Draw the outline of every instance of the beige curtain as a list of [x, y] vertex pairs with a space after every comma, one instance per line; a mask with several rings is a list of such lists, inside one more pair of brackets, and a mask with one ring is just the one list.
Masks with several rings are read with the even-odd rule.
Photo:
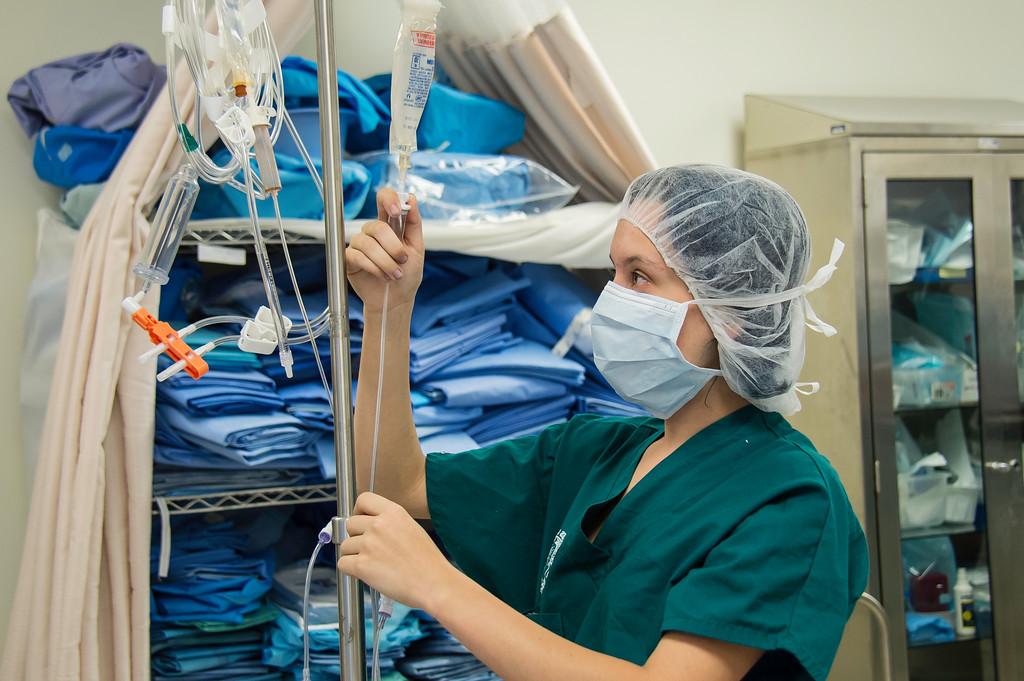
[[439, 62], [457, 87], [511, 103], [527, 114], [526, 136], [514, 150], [537, 160], [580, 187], [580, 197], [586, 201], [619, 201], [631, 179], [655, 167], [655, 161], [572, 12], [563, 2], [525, 10], [506, 3], [481, 3], [470, 0], [452, 0], [441, 14], [442, 35], [438, 42]]
[[[3, 681], [129, 681], [149, 678], [149, 570], [154, 384], [153, 365], [140, 365], [135, 358], [149, 346], [149, 341], [122, 312], [119, 302], [136, 290], [131, 268], [142, 247], [148, 227], [145, 216], [162, 192], [168, 174], [182, 162], [166, 95], [154, 104], [82, 228], [70, 277], [60, 356], [56, 365], [31, 503], [21, 568], [0, 674]], [[307, 30], [311, 20], [309, 0], [265, 0], [280, 50], [288, 51]], [[173, 80], [185, 117], [191, 112], [191, 84], [183, 65]], [[155, 295], [144, 303], [153, 311], [158, 303]]]

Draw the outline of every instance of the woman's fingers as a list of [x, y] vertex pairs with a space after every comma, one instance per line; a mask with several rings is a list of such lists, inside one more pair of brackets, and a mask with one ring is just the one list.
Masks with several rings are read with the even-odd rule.
[[402, 275], [401, 267], [374, 237], [366, 234], [359, 234], [352, 238], [350, 247], [362, 252], [388, 279], [399, 279]]
[[358, 558], [356, 555], [343, 555], [338, 561], [337, 566], [338, 570], [345, 574], [358, 578], [361, 576], [358, 570], [358, 566], [357, 562]]
[[377, 192], [376, 200], [378, 216], [378, 220], [387, 223], [390, 218], [397, 217], [401, 214], [401, 203], [398, 194], [395, 190], [388, 188], [383, 188]]
[[345, 251], [347, 275], [351, 276], [361, 272], [365, 272], [380, 279], [390, 279], [379, 267], [371, 261], [369, 257], [363, 252], [350, 246]]
[[364, 492], [358, 496], [355, 505], [353, 515], [377, 516], [397, 505], [384, 497], [370, 492]]
[[346, 538], [340, 545], [340, 549], [343, 556], [350, 556], [359, 554], [363, 547], [364, 539], [361, 535], [359, 536]]
[[373, 221], [365, 224], [363, 228], [362, 232], [377, 241], [386, 252], [400, 265], [408, 261], [408, 254], [404, 244], [391, 227], [391, 226], [380, 221]]
[[372, 517], [364, 515], [352, 515], [346, 522], [345, 526], [346, 532], [346, 536], [358, 536], [364, 534], [372, 525]]

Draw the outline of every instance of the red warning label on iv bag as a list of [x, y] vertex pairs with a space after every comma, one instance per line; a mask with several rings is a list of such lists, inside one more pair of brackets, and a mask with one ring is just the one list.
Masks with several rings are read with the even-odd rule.
[[424, 31], [412, 31], [413, 44], [420, 47], [435, 48], [436, 36], [434, 32]]

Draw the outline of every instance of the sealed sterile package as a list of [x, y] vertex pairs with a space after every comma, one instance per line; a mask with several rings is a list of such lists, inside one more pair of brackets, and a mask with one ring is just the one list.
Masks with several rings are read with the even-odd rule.
[[902, 220], [892, 219], [888, 221], [887, 237], [889, 274], [890, 284], [905, 284], [913, 280], [920, 263], [925, 226], [918, 224], [912, 224]]
[[[418, 152], [411, 155], [411, 166], [407, 178], [408, 191], [416, 197], [422, 216], [427, 219], [467, 222], [489, 222], [519, 219], [564, 207], [573, 197], [578, 189], [548, 169], [528, 159], [504, 155], [483, 155], [437, 152]], [[386, 186], [397, 186], [399, 179], [398, 157], [384, 152], [372, 152], [355, 158], [369, 170], [374, 191]], [[363, 217], [374, 217], [364, 212]]]

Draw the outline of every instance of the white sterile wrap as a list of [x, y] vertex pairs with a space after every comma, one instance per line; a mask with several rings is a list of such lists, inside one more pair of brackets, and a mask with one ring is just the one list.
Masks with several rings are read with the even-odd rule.
[[591, 327], [590, 328], [593, 310], [589, 307], [585, 307], [578, 312], [571, 321], [563, 335], [552, 349], [552, 354], [562, 358], [574, 347], [586, 354], [592, 354]]
[[706, 165], [666, 167], [643, 175], [630, 184], [618, 215], [645, 233], [674, 272], [685, 282], [718, 341], [721, 370], [731, 388], [760, 409], [790, 414], [800, 410], [799, 394], [813, 394], [820, 387], [815, 383], [797, 383], [805, 355], [805, 326], [831, 337], [837, 330], [819, 318], [805, 296], [829, 282], [845, 246], [836, 239], [828, 263], [807, 280], [811, 246], [805, 219], [794, 199], [776, 184], [764, 178], [736, 169]]

